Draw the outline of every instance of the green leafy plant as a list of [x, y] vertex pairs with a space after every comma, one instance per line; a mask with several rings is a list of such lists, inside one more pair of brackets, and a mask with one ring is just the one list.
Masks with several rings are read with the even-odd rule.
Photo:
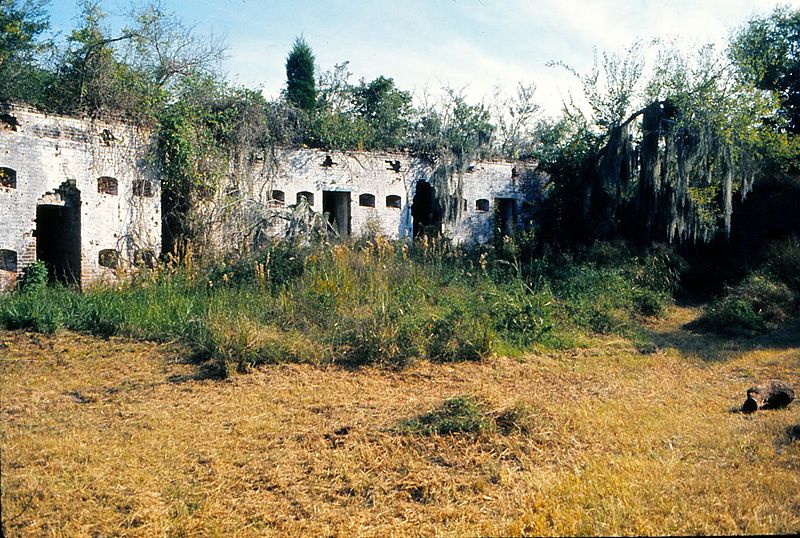
[[48, 270], [46, 264], [41, 260], [37, 260], [37, 261], [29, 265], [24, 269], [19, 281], [19, 290], [25, 292], [36, 291], [46, 287], [48, 280]]

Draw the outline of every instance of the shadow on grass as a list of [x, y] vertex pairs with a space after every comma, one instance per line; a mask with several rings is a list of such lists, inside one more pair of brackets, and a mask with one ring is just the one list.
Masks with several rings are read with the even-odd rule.
[[192, 374], [179, 374], [168, 376], [166, 379], [167, 382], [175, 384], [207, 380], [225, 380], [228, 376], [227, 372], [224, 367], [214, 361], [207, 361], [206, 363], [198, 364], [196, 372]]
[[642, 341], [638, 346], [640, 353], [651, 353], [660, 349], [675, 349], [685, 356], [695, 356], [706, 362], [724, 361], [754, 349], [786, 349], [800, 346], [800, 320], [795, 319], [763, 334], [749, 335], [723, 336], [698, 328], [694, 319], [677, 327], [657, 328], [643, 328]]
[[790, 443], [796, 441], [800, 441], [800, 423], [792, 426], [787, 427], [787, 436]]

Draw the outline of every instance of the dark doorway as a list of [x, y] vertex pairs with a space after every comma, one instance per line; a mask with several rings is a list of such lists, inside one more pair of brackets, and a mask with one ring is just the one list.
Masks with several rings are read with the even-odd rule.
[[38, 205], [36, 216], [36, 249], [37, 259], [46, 263], [50, 281], [70, 284], [79, 282], [80, 272], [80, 214], [78, 209], [69, 206], [51, 205]]
[[495, 198], [496, 208], [496, 221], [495, 226], [503, 236], [513, 236], [515, 232], [517, 215], [516, 204], [516, 200], [511, 198]]
[[417, 182], [415, 195], [413, 199], [411, 210], [413, 223], [413, 235], [416, 237], [423, 235], [435, 236], [441, 234], [442, 220], [442, 209], [435, 195], [435, 189], [428, 183], [424, 181]]
[[342, 238], [350, 236], [350, 206], [351, 202], [350, 197], [350, 192], [326, 191], [322, 191], [322, 210], [331, 226]]

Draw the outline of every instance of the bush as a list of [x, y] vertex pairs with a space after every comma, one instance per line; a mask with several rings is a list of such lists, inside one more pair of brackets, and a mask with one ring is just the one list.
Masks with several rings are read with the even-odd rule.
[[37, 261], [27, 266], [24, 270], [20, 278], [19, 285], [19, 290], [27, 292], [42, 289], [47, 285], [48, 279], [48, 271], [44, 262], [38, 259]]
[[696, 324], [698, 327], [722, 334], [752, 334], [770, 329], [791, 318], [795, 309], [795, 299], [793, 293], [784, 283], [760, 274], [752, 274], [735, 287], [729, 288], [724, 296], [711, 303]]

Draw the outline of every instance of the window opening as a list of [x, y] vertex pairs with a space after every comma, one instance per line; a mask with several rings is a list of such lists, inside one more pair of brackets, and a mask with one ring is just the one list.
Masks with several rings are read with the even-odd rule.
[[391, 208], [395, 208], [399, 209], [402, 205], [402, 201], [401, 196], [395, 195], [388, 195], [386, 198], [386, 207]]
[[148, 180], [144, 179], [136, 179], [133, 183], [133, 195], [140, 197], [153, 197], [153, 193], [152, 182]]
[[98, 193], [112, 195], [118, 195], [118, 183], [117, 179], [112, 177], [107, 176], [103, 176], [98, 179]]
[[4, 167], [0, 167], [0, 186], [11, 189], [15, 189], [17, 184], [17, 174], [15, 170], [10, 168]]
[[114, 270], [118, 268], [119, 264], [119, 252], [114, 249], [104, 249], [99, 251], [98, 260], [100, 266], [109, 268]]
[[488, 212], [490, 208], [490, 203], [488, 199], [478, 199], [475, 206], [477, 211], [484, 212]]
[[16, 272], [18, 267], [17, 262], [17, 252], [12, 250], [4, 249], [0, 249], [0, 270], [5, 271]]
[[139, 267], [155, 268], [156, 257], [152, 249], [137, 249], [134, 253], [134, 265]]
[[270, 201], [272, 205], [281, 206], [285, 204], [285, 195], [284, 191], [280, 190], [272, 190], [270, 194]]
[[307, 191], [297, 192], [297, 203], [300, 203], [303, 198], [305, 198], [307, 202], [310, 206], [314, 206], [314, 194], [310, 192]]
[[375, 207], [375, 195], [366, 193], [359, 196], [359, 205], [363, 207]]

